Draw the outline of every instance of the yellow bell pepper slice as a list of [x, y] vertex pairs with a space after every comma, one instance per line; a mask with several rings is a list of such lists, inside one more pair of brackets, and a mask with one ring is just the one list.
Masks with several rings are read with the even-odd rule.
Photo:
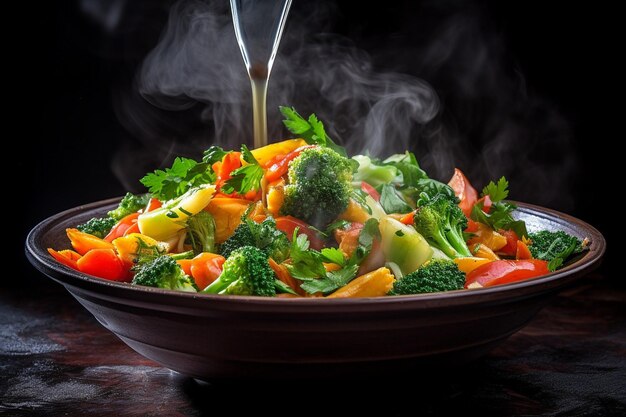
[[384, 296], [390, 291], [393, 286], [395, 279], [388, 268], [383, 267], [355, 278], [355, 279], [343, 287], [337, 290], [325, 298], [349, 298], [372, 297]]
[[482, 265], [493, 261], [485, 258], [475, 257], [460, 257], [458, 258], [454, 258], [453, 260], [457, 265], [459, 269], [466, 274], [471, 272], [478, 267]]
[[215, 191], [215, 185], [203, 185], [198, 187], [191, 189], [178, 198], [165, 203], [162, 207], [149, 212], [143, 213], [138, 217], [138, 226], [141, 233], [151, 237], [159, 241], [167, 241], [177, 234], [181, 230], [185, 228], [185, 221], [191, 215], [196, 214], [205, 208], [209, 203]]
[[303, 139], [291, 139], [271, 144], [250, 151], [254, 157], [261, 166], [265, 166], [272, 158], [278, 155], [285, 155], [302, 146], [308, 145]]

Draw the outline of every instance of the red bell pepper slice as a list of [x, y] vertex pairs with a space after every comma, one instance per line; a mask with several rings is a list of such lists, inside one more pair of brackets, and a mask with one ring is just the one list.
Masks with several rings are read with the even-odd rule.
[[92, 249], [82, 256], [77, 262], [77, 266], [79, 271], [102, 278], [115, 281], [128, 281], [130, 277], [129, 271], [124, 267], [124, 263], [117, 255], [113, 249]]
[[543, 260], [532, 259], [526, 260], [498, 260], [480, 266], [468, 274], [466, 278], [465, 289], [473, 285], [471, 284], [478, 284], [483, 287], [487, 287], [509, 283], [517, 282], [547, 274], [549, 273], [547, 262]]

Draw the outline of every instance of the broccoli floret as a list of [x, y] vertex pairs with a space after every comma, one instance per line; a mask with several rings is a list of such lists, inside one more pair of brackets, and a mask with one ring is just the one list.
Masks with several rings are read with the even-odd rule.
[[161, 255], [143, 265], [135, 275], [132, 282], [133, 284], [138, 285], [191, 292], [198, 292], [192, 278], [185, 274], [174, 258], [167, 255]]
[[267, 255], [261, 250], [252, 246], [244, 246], [232, 252], [224, 264], [222, 273], [216, 280], [203, 290], [204, 293], [215, 294], [273, 296], [276, 294], [276, 279], [273, 271], [269, 265]]
[[211, 214], [203, 210], [196, 214], [189, 217], [187, 221], [188, 237], [195, 254], [198, 254], [204, 252], [209, 252], [213, 253], [215, 250], [215, 222]]
[[304, 149], [300, 155], [290, 162], [288, 174], [289, 184], [285, 186], [284, 202], [280, 212], [285, 215], [291, 215], [299, 219], [303, 220], [319, 229], [323, 229], [341, 213], [347, 208], [352, 191], [352, 164], [349, 159], [343, 157], [333, 150], [323, 147]]
[[531, 243], [529, 247], [531, 253], [534, 258], [549, 261], [548, 267], [551, 271], [555, 270], [563, 264], [563, 262], [573, 255], [584, 251], [583, 243], [577, 237], [570, 235], [563, 231], [552, 231], [545, 230], [533, 233], [530, 233], [529, 236]]
[[394, 286], [388, 295], [404, 295], [456, 290], [462, 289], [465, 283], [465, 275], [452, 260], [434, 259], [420, 267], [415, 271], [395, 281]]
[[135, 195], [129, 192], [123, 198], [120, 202], [119, 206], [114, 210], [107, 212], [108, 216], [116, 220], [120, 220], [124, 217], [146, 207], [149, 201], [150, 197], [148, 194], [140, 195]]
[[100, 238], [104, 238], [111, 230], [117, 222], [116, 220], [110, 217], [104, 218], [93, 218], [82, 224], [77, 226], [77, 229], [85, 233], [91, 234]]
[[472, 256], [470, 251], [463, 237], [463, 231], [467, 226], [467, 219], [464, 214], [455, 202], [451, 199], [442, 194], [438, 194], [434, 197], [430, 198], [423, 193], [420, 200], [420, 206], [417, 211], [414, 218], [414, 224], [417, 231], [433, 246], [441, 250], [448, 256], [452, 258], [457, 257]]
[[263, 250], [266, 254], [277, 262], [281, 263], [288, 258], [291, 244], [288, 239], [285, 233], [277, 229], [275, 220], [271, 217], [268, 217], [260, 223], [255, 222], [249, 218], [244, 216], [241, 222], [230, 237], [220, 246], [220, 254], [226, 258], [230, 257], [233, 251], [244, 246], [253, 246]]

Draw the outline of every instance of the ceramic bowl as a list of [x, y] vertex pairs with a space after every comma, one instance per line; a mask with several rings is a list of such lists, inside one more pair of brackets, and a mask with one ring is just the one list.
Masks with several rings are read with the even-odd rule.
[[444, 363], [448, 365], [469, 361], [482, 355], [522, 327], [559, 291], [567, 287], [599, 265], [605, 249], [605, 240], [595, 228], [571, 216], [521, 202], [516, 215], [526, 221], [530, 230], [561, 230], [591, 241], [589, 250], [580, 259], [555, 273], [522, 282], [482, 289], [407, 296], [349, 299], [299, 299], [203, 295], [150, 288], [109, 281], [83, 274], [58, 263], [47, 253], [46, 248], [62, 249], [70, 247], [64, 229], [105, 213], [116, 205], [119, 199], [112, 199], [70, 209], [48, 218], [32, 229], [26, 240], [26, 254], [37, 269], [61, 284], [103, 325], [138, 353], [175, 371], [201, 379], [355, 377], [384, 373], [394, 373]]

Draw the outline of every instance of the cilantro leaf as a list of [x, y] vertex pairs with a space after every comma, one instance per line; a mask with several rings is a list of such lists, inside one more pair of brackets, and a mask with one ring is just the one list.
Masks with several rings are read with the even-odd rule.
[[491, 201], [495, 203], [503, 200], [507, 198], [509, 194], [508, 186], [508, 182], [504, 176], [498, 180], [497, 185], [492, 181], [486, 186], [482, 189], [482, 196], [489, 196]]
[[231, 172], [231, 178], [226, 181], [221, 187], [222, 191], [228, 194], [235, 192], [240, 194], [244, 194], [252, 190], [256, 190], [260, 188], [260, 182], [264, 175], [264, 171], [245, 144], [241, 146], [241, 152], [244, 160], [249, 164], [236, 169]]
[[153, 196], [162, 201], [170, 200], [178, 197], [183, 194], [191, 188], [196, 186], [213, 182], [214, 178], [212, 173], [209, 169], [209, 165], [205, 162], [199, 163], [189, 158], [177, 157], [170, 168], [165, 168], [165, 170], [156, 170], [152, 173], [149, 173], [139, 181], [150, 190]]
[[311, 114], [307, 120], [302, 117], [293, 107], [279, 106], [280, 111], [286, 119], [282, 121], [286, 128], [292, 133], [302, 138], [309, 144], [314, 145], [318, 145], [330, 148], [346, 158], [347, 155], [346, 149], [336, 144], [326, 133], [323, 123], [319, 120], [315, 114]]

